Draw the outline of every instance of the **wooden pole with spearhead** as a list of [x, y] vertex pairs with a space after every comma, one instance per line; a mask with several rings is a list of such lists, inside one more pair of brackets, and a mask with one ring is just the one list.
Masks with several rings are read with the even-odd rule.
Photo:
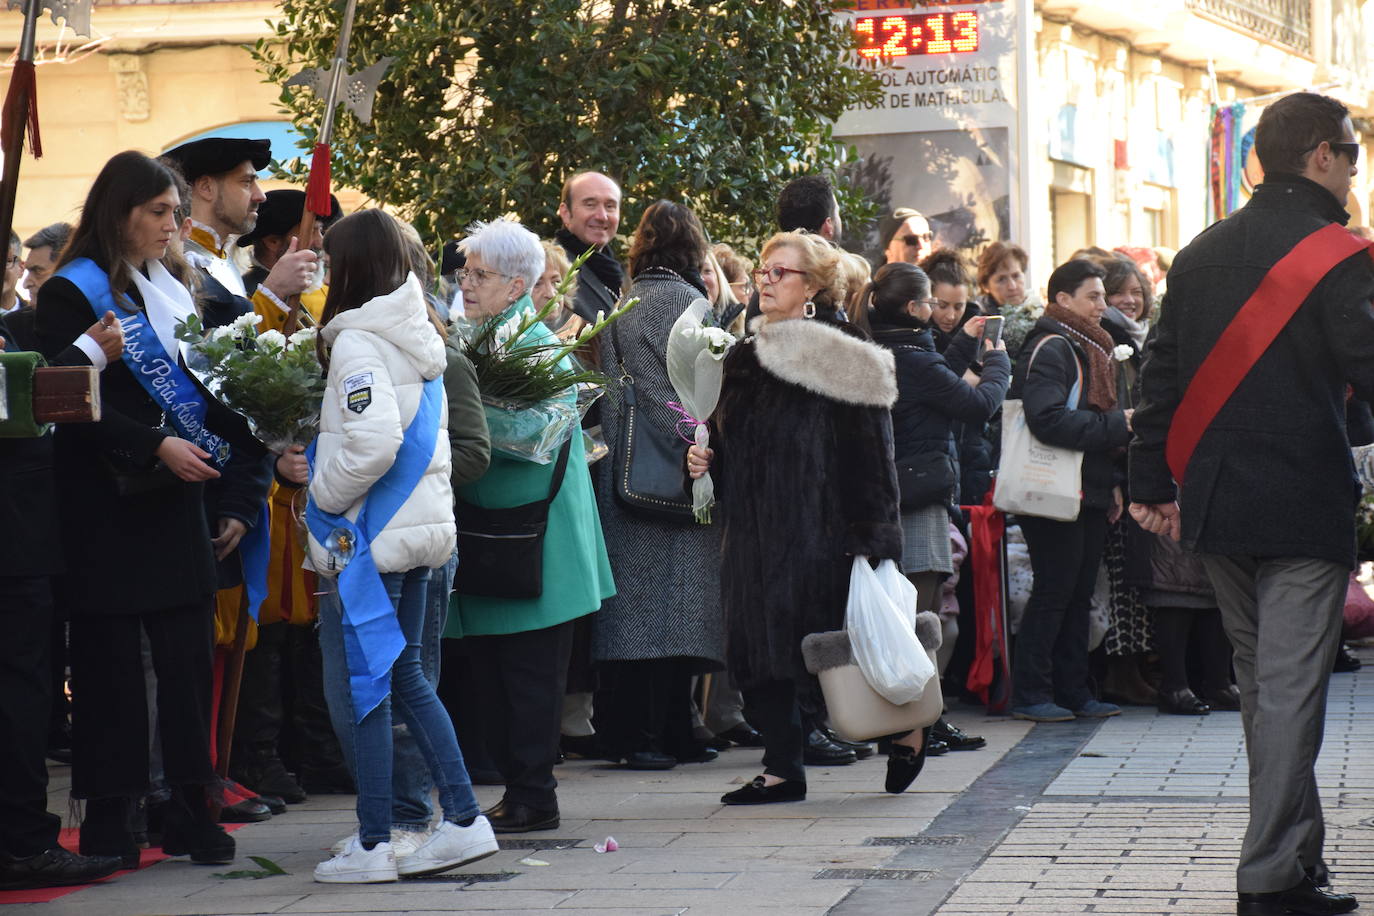
[[[357, 74], [347, 72], [347, 61], [355, 15], [357, 0], [346, 0], [340, 34], [332, 64], [328, 69], [307, 68], [286, 81], [285, 86], [304, 86], [325, 97], [324, 119], [313, 151], [306, 200], [300, 225], [300, 244], [307, 245], [313, 236], [316, 220], [328, 217], [331, 213], [330, 192], [331, 179], [330, 150], [337, 106], [341, 100], [365, 124], [370, 123], [373, 103], [378, 85], [393, 59], [383, 58]], [[297, 328], [301, 310], [300, 295], [295, 295], [289, 300], [289, 312], [282, 332], [289, 336]]]

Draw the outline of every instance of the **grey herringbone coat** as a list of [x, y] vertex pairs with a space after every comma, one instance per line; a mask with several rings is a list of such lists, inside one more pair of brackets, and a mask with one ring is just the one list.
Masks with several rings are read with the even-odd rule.
[[[598, 480], [598, 500], [605, 539], [619, 594], [605, 602], [593, 621], [593, 660], [598, 662], [682, 657], [702, 660], [703, 671], [724, 666], [724, 630], [719, 587], [720, 531], [718, 526], [666, 523], [628, 513], [615, 499], [611, 472], [622, 435], [623, 397], [617, 386], [611, 386], [601, 403], [603, 431], [613, 453], [605, 459]], [[600, 334], [602, 371], [612, 378], [619, 374], [618, 355], [637, 386], [640, 417], [656, 427], [662, 436], [675, 438], [676, 415], [665, 405], [678, 399], [667, 377], [666, 352], [670, 329], [690, 303], [704, 295], [691, 284], [661, 268], [652, 268], [635, 277], [626, 296], [641, 298], [640, 303], [616, 323], [616, 334]], [[679, 439], [684, 454], [688, 443]]]

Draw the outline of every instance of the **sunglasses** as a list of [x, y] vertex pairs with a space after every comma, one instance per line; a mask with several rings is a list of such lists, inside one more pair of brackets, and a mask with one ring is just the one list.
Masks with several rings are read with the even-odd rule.
[[[1358, 163], [1360, 148], [1359, 144], [1354, 142], [1330, 141], [1322, 141], [1327, 143], [1334, 153], [1344, 153], [1354, 166]], [[1303, 151], [1303, 154], [1313, 151], [1319, 147], [1321, 142]]]
[[930, 242], [933, 238], [933, 233], [928, 232], [920, 235], [912, 234], [904, 235], [901, 240], [905, 245], [914, 246]]

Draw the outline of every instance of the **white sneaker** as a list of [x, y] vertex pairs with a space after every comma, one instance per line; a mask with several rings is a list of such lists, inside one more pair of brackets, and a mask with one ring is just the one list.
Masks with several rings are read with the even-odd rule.
[[486, 817], [479, 814], [472, 824], [465, 828], [444, 819], [415, 851], [398, 864], [399, 875], [416, 876], [436, 874], [485, 858], [498, 852], [499, 848], [492, 829]]
[[356, 835], [349, 838], [342, 852], [330, 859], [317, 865], [314, 870], [314, 881], [322, 883], [376, 883], [393, 882], [398, 879], [397, 865], [392, 845], [385, 842], [377, 844], [372, 850], [364, 849]]
[[[398, 863], [411, 854], [428, 839], [431, 833], [429, 828], [421, 830], [407, 830], [393, 827], [391, 833], [391, 846]], [[332, 855], [341, 855], [349, 843], [357, 840], [359, 834], [355, 832], [333, 844], [330, 850]]]

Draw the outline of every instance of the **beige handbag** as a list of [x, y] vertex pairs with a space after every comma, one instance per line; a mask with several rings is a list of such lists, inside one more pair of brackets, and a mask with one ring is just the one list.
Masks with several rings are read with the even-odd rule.
[[[931, 678], [919, 699], [900, 705], [891, 703], [870, 686], [853, 657], [848, 632], [841, 630], [808, 635], [802, 642], [803, 657], [808, 671], [819, 678], [829, 716], [829, 725], [844, 739], [854, 741], [865, 741], [884, 736], [902, 734], [933, 724], [943, 713], [943, 700], [939, 677]], [[937, 614], [922, 611], [917, 617], [917, 633], [933, 664], [940, 644], [940, 624]]]

